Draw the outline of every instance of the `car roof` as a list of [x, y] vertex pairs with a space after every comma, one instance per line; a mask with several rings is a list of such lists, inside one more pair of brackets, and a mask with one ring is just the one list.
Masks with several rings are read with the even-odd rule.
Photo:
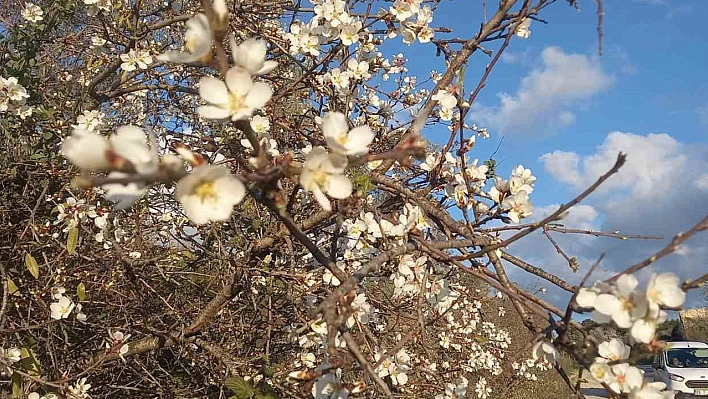
[[708, 343], [692, 341], [674, 341], [672, 342], [668, 342], [667, 349], [686, 348], [708, 348]]

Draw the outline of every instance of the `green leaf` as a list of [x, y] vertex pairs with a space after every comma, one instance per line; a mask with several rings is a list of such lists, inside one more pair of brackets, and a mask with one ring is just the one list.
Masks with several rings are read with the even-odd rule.
[[36, 260], [30, 253], [26, 253], [25, 258], [25, 263], [30, 274], [36, 279], [39, 277], [39, 269], [38, 264]]
[[85, 286], [83, 282], [81, 282], [77, 287], [77, 295], [80, 302], [81, 302], [85, 301], [86, 297], [86, 290]]
[[240, 377], [229, 377], [231, 378], [226, 378], [225, 383], [226, 387], [233, 391], [237, 399], [248, 399], [252, 398], [255, 394], [254, 388], [249, 381], [247, 381]]
[[21, 356], [20, 365], [31, 375], [39, 376], [41, 373], [40, 364], [31, 349], [24, 347], [21, 350]]
[[489, 342], [489, 338], [488, 340], [486, 337], [479, 335], [474, 335], [474, 339], [479, 343], [480, 343], [484, 344]]
[[17, 398], [21, 397], [22, 391], [22, 376], [17, 373], [13, 373], [11, 378], [12, 384], [12, 396], [13, 398]]
[[7, 279], [8, 291], [9, 295], [16, 296], [20, 296], [19, 288], [17, 286], [14, 282], [14, 281], [9, 278]]
[[272, 392], [267, 392], [267, 393], [255, 395], [254, 399], [278, 399], [276, 395]]
[[67, 250], [70, 255], [72, 255], [76, 253], [76, 248], [78, 244], [78, 228], [75, 226], [70, 229], [68, 233], [67, 244]]

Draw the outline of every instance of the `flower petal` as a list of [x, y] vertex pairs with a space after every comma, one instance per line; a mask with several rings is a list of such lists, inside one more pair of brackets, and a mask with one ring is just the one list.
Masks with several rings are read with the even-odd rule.
[[220, 80], [210, 76], [201, 77], [199, 84], [199, 93], [202, 98], [211, 103], [216, 104], [224, 104], [229, 102], [229, 93], [226, 84]]

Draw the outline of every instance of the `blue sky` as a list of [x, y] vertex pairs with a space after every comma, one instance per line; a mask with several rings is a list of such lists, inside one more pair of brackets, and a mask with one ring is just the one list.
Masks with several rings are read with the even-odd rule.
[[[567, 226], [665, 236], [663, 241], [621, 241], [604, 238], [556, 236], [566, 251], [580, 259], [582, 272], [574, 274], [540, 235], [531, 236], [524, 244], [512, 247], [510, 251], [576, 283], [602, 251], [608, 255], [596, 278], [605, 278], [661, 249], [675, 233], [686, 230], [708, 213], [708, 79], [704, 79], [708, 54], [703, 25], [708, 2], [703, 0], [605, 0], [604, 55], [598, 56], [595, 1], [580, 1], [580, 13], [559, 0], [540, 15], [548, 24], [533, 22], [530, 40], [514, 39], [473, 108], [470, 121], [489, 128], [491, 138], [475, 147], [470, 156], [486, 160], [504, 136], [497, 160], [503, 161], [498, 170], [504, 176], [519, 162], [533, 170], [539, 181], [531, 197], [539, 219], [550, 212], [560, 203], [567, 202], [609, 168], [619, 150], [629, 153], [628, 164], [607, 188], [594, 195], [564, 221]], [[683, 278], [695, 277], [708, 270], [708, 233], [693, 238], [679, 252], [639, 275], [645, 280], [651, 272], [675, 271]], [[478, 0], [443, 2], [432, 25], [451, 26], [459, 37], [466, 37], [477, 30], [481, 14]], [[468, 91], [474, 88], [489, 58], [479, 53], [472, 59], [465, 82]], [[423, 77], [432, 69], [444, 70], [442, 57], [408, 66], [412, 74]], [[435, 143], [447, 140], [448, 132], [443, 128], [430, 128], [424, 134]], [[431, 49], [402, 48], [408, 59], [419, 61]], [[560, 305], [568, 296], [552, 289], [548, 298]], [[526, 284], [536, 284], [536, 279], [519, 271], [511, 271]], [[698, 294], [689, 296], [689, 307], [707, 304]]]

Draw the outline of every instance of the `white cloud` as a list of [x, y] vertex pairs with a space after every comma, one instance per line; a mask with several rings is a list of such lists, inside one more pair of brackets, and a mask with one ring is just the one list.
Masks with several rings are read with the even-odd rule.
[[499, 106], [474, 105], [471, 114], [472, 121], [496, 130], [503, 134], [548, 132], [574, 123], [576, 118], [573, 112], [568, 107], [590, 98], [611, 85], [613, 79], [603, 71], [598, 63], [584, 54], [567, 54], [557, 47], [547, 47], [541, 54], [542, 65], [534, 69], [522, 79], [520, 86], [515, 94], [499, 93], [498, 96], [501, 102]]
[[[594, 182], [599, 175], [606, 172], [613, 164], [619, 151], [628, 153], [627, 162], [617, 175], [610, 178], [601, 190], [591, 195], [584, 203], [592, 208], [577, 208], [575, 217], [572, 212], [563, 223], [568, 227], [588, 228], [626, 233], [663, 236], [663, 240], [621, 240], [599, 237], [577, 237], [555, 234], [560, 245], [571, 256], [578, 256], [581, 266], [581, 275], [602, 252], [607, 255], [599, 272], [592, 280], [609, 276], [637, 262], [642, 261], [668, 244], [674, 235], [690, 228], [708, 213], [708, 173], [708, 145], [682, 143], [668, 134], [655, 134], [641, 135], [616, 131], [608, 134], [602, 144], [591, 154], [583, 155], [573, 152], [555, 151], [540, 157], [551, 177], [579, 192]], [[651, 272], [673, 271], [684, 279], [694, 278], [705, 273], [708, 234], [700, 234], [683, 244], [677, 253], [660, 260], [639, 274], [645, 280]], [[518, 244], [515, 249], [520, 257], [526, 256], [564, 277], [577, 281], [577, 277], [567, 271], [567, 265], [538, 234], [530, 240], [531, 246]], [[539, 217], [552, 211], [556, 206], [537, 209], [535, 216]], [[691, 294], [688, 301], [694, 306], [702, 299], [696, 294]]]
[[677, 170], [683, 170], [689, 157], [684, 152], [686, 148], [667, 134], [650, 134], [646, 136], [616, 131], [608, 134], [605, 140], [598, 148], [596, 153], [583, 157], [576, 153], [557, 150], [553, 152], [545, 154], [540, 158], [548, 172], [557, 180], [579, 189], [585, 188], [591, 184], [600, 176], [609, 170], [616, 160], [618, 153], [623, 152], [627, 154], [627, 162], [618, 174], [610, 178], [602, 187], [602, 191], [621, 188], [629, 189], [636, 195], [646, 195], [667, 185]]

